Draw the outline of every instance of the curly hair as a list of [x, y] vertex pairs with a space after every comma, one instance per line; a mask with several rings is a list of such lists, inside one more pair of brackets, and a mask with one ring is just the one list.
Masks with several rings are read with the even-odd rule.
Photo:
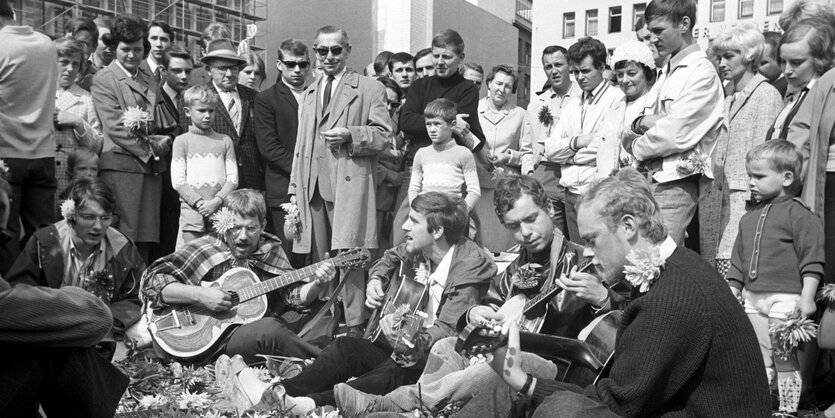
[[73, 181], [68, 188], [68, 199], [71, 199], [75, 205], [76, 211], [83, 207], [89, 202], [96, 202], [107, 213], [114, 213], [116, 206], [115, 198], [112, 192], [108, 186], [98, 178], [80, 178]]
[[524, 195], [530, 196], [536, 205], [547, 212], [550, 210], [550, 204], [547, 196], [541, 184], [535, 179], [529, 176], [514, 175], [510, 175], [499, 180], [495, 189], [493, 202], [495, 211], [501, 223], [504, 225], [504, 215], [511, 210], [519, 199]]
[[457, 196], [438, 192], [428, 192], [419, 195], [411, 202], [411, 208], [426, 217], [428, 229], [430, 233], [436, 231], [443, 226], [444, 236], [449, 244], [454, 244], [460, 242], [464, 237], [464, 233], [468, 226], [468, 212], [466, 204], [463, 199]]
[[589, 37], [583, 37], [568, 48], [568, 59], [573, 62], [579, 64], [587, 56], [592, 56], [594, 68], [601, 68], [605, 67], [608, 55], [605, 45], [599, 40]]
[[131, 43], [142, 40], [147, 40], [148, 28], [142, 18], [134, 15], [118, 15], [113, 21], [111, 25], [111, 39], [112, 45], [107, 45], [115, 49], [119, 43]]

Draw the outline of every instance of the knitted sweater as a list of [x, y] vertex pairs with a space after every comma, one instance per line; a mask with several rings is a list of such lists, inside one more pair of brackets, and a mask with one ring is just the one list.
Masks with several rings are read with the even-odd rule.
[[172, 186], [180, 193], [181, 199], [193, 207], [201, 199], [207, 200], [217, 196], [223, 198], [238, 187], [238, 172], [234, 148], [234, 144], [228, 136], [219, 134], [210, 129], [206, 131], [191, 125], [188, 132], [176, 137], [173, 144], [171, 170]]
[[[741, 289], [743, 286], [750, 291], [800, 294], [803, 286], [803, 277], [823, 278], [825, 256], [824, 247], [824, 231], [821, 219], [814, 214], [799, 201], [790, 196], [786, 196], [758, 204], [740, 219], [739, 230], [731, 256], [731, 266], [727, 274], [730, 286]], [[761, 229], [761, 238], [757, 240], [757, 231]], [[761, 220], [762, 226], [758, 227]]]
[[420, 194], [433, 191], [459, 196], [465, 199], [468, 209], [472, 210], [480, 195], [480, 187], [473, 154], [466, 148], [451, 141], [437, 149], [435, 145], [419, 149], [415, 155], [409, 188], [409, 202]]
[[625, 310], [617, 337], [616, 349], [610, 373], [593, 385], [584, 388], [556, 381], [538, 380], [534, 389], [533, 404], [538, 405], [548, 395], [561, 389], [577, 392], [604, 404], [613, 412], [624, 417], [770, 417], [769, 390], [755, 333], [743, 310], [718, 274], [698, 254], [679, 246], [667, 260], [660, 276], [646, 294], [635, 295]]

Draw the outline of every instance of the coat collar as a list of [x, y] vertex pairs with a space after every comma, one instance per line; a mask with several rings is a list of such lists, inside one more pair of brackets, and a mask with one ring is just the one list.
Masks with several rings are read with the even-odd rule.
[[729, 96], [729, 100], [731, 100], [731, 105], [727, 116], [729, 120], [733, 120], [740, 110], [747, 102], [758, 87], [762, 84], [768, 82], [763, 75], [755, 74], [743, 90], [735, 96]]
[[156, 103], [155, 93], [151, 91], [148, 73], [139, 68], [135, 77], [131, 77], [127, 74], [122, 66], [114, 59], [108, 67], [113, 73], [115, 77], [119, 82], [123, 83], [140, 95], [149, 103]]

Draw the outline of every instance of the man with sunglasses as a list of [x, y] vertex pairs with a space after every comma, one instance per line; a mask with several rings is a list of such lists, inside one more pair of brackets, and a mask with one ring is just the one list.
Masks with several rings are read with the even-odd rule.
[[[314, 262], [319, 261], [324, 253], [332, 249], [343, 249], [355, 247], [378, 248], [375, 202], [377, 155], [388, 147], [392, 133], [391, 120], [386, 107], [386, 94], [384, 86], [376, 80], [360, 75], [346, 67], [351, 50], [348, 35], [344, 30], [329, 25], [319, 29], [313, 48], [322, 64], [322, 73], [303, 94], [301, 101], [299, 124], [288, 191], [291, 201], [298, 205], [302, 229], [294, 240], [294, 253], [311, 253]], [[345, 322], [349, 329], [349, 335], [361, 336], [368, 311], [364, 310], [365, 296], [365, 282], [363, 271], [354, 271], [340, 278], [346, 282], [344, 292], [340, 295], [345, 306]]]
[[288, 192], [298, 125], [298, 116], [300, 100], [304, 91], [311, 67], [307, 45], [296, 39], [286, 39], [281, 44], [277, 52], [278, 59], [276, 65], [280, 72], [280, 79], [275, 85], [260, 93], [255, 97], [254, 118], [255, 133], [258, 147], [266, 166], [265, 174], [266, 198], [269, 212], [268, 230], [281, 238], [284, 250], [293, 266], [297, 268], [302, 266], [303, 257], [292, 253], [293, 237], [285, 236], [283, 227], [286, 213], [280, 206], [289, 202]]
[[238, 84], [238, 74], [247, 61], [238, 55], [230, 39], [221, 38], [209, 41], [205, 55], [201, 58], [211, 78], [208, 84], [221, 97], [215, 107], [216, 115], [213, 120], [212, 129], [220, 134], [229, 136], [235, 145], [235, 153], [238, 165], [239, 179], [239, 188], [249, 188], [264, 191], [264, 170], [256, 141], [253, 112], [256, 91]]

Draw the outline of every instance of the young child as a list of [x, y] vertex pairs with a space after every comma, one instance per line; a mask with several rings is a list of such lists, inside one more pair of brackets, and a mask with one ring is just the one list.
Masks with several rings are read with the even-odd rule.
[[456, 122], [457, 109], [455, 104], [448, 99], [440, 98], [429, 103], [425, 109], [424, 114], [427, 131], [432, 142], [432, 146], [422, 148], [415, 154], [409, 188], [409, 202], [413, 201], [418, 195], [430, 191], [434, 191], [457, 195], [464, 199], [470, 212], [480, 197], [480, 187], [476, 170], [476, 163], [471, 151], [465, 147], [456, 144], [452, 137], [452, 128]]
[[91, 94], [75, 84], [79, 69], [84, 59], [84, 46], [78, 40], [67, 38], [60, 38], [54, 42], [58, 53], [56, 64], [59, 68], [57, 84], [54, 121], [56, 149], [55, 158], [56, 198], [55, 213], [59, 213], [58, 209], [60, 194], [71, 184], [71, 178], [68, 174], [67, 162], [69, 154], [74, 150], [81, 147], [88, 147], [96, 153], [101, 151], [103, 140], [100, 123], [95, 111]]
[[181, 200], [181, 210], [176, 249], [180, 249], [184, 244], [203, 235], [206, 231], [204, 218], [210, 216], [222, 205], [224, 197], [236, 189], [238, 182], [238, 172], [233, 143], [228, 136], [216, 133], [211, 129], [215, 106], [219, 98], [210, 88], [204, 85], [197, 85], [186, 90], [183, 96], [186, 105], [185, 110], [191, 121], [188, 132], [175, 138], [172, 150], [171, 177], [173, 187], [179, 193]]
[[[776, 346], [769, 332], [769, 325], [784, 322], [789, 315], [797, 311], [807, 318], [816, 312], [814, 296], [824, 271], [824, 234], [821, 220], [793, 196], [800, 190], [801, 155], [792, 143], [784, 140], [764, 142], [747, 152], [746, 164], [754, 207], [740, 219], [739, 231], [731, 257], [731, 265], [727, 275], [732, 291], [737, 297], [741, 294], [745, 310], [758, 337], [769, 381], [777, 375], [781, 412], [796, 413], [800, 392], [801, 380], [795, 354], [794, 361], [781, 359], [771, 347]], [[779, 363], [780, 367], [775, 370], [775, 363]]]
[[[68, 153], [66, 163], [66, 177], [69, 182], [69, 186], [59, 191], [58, 205], [68, 198], [72, 184], [75, 180], [82, 179], [96, 179], [98, 176], [98, 170], [99, 158], [97, 153], [91, 149], [86, 147], [80, 147]], [[60, 211], [56, 215], [60, 217]]]

